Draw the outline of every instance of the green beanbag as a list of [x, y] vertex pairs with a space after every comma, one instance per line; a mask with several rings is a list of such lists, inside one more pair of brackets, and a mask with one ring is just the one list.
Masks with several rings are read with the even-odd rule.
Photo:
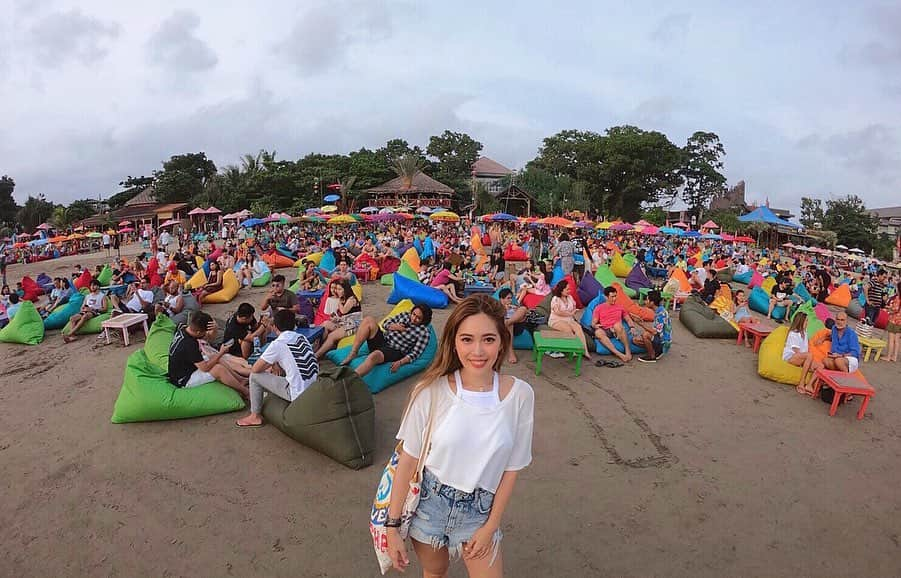
[[[605, 287], [611, 286], [615, 283], [623, 283], [620, 281], [608, 265], [600, 265], [595, 272], [595, 279], [601, 283]], [[631, 297], [635, 297], [639, 294], [635, 290], [627, 286], [623, 287], [623, 288], [627, 296]], [[623, 277], [627, 276], [630, 270], [624, 262], [623, 264], [627, 269], [625, 274]]]
[[[111, 314], [109, 310], [106, 313], [93, 317], [81, 326], [77, 332], [78, 335], [91, 334], [99, 334], [102, 330], [102, 323], [110, 318]], [[67, 322], [62, 331], [63, 334], [69, 335], [71, 331], [71, 323]]]
[[299, 397], [290, 403], [276, 396], [268, 396], [262, 410], [265, 420], [293, 439], [310, 448], [320, 452], [346, 466], [356, 470], [372, 464], [375, 447], [375, 409], [372, 395], [363, 381], [352, 369], [325, 364], [321, 369], [318, 379]]
[[127, 361], [121, 390], [115, 404], [111, 423], [122, 423], [182, 419], [237, 411], [244, 407], [244, 403], [237, 392], [218, 382], [214, 382], [193, 388], [177, 388], [168, 381], [165, 371], [150, 362], [143, 349], [131, 354]]
[[110, 265], [106, 264], [97, 276], [97, 280], [100, 284], [100, 286], [104, 287], [109, 285], [113, 277], [113, 271]]
[[737, 337], [737, 329], [720, 316], [702, 301], [695, 297], [691, 297], [685, 301], [680, 310], [679, 318], [683, 325], [696, 337], [703, 338], [733, 339]]
[[149, 330], [143, 349], [149, 364], [158, 369], [165, 375], [168, 371], [168, 355], [169, 347], [173, 338], [176, 327], [175, 323], [166, 315], [158, 315]]
[[32, 302], [28, 301], [22, 301], [14, 317], [7, 326], [0, 330], [0, 342], [32, 345], [36, 345], [42, 342], [44, 337], [44, 322], [39, 313]]
[[58, 306], [44, 319], [44, 328], [48, 330], [61, 329], [68, 323], [70, 317], [79, 312], [84, 300], [84, 295], [80, 293], [74, 293], [70, 297], [68, 302]]

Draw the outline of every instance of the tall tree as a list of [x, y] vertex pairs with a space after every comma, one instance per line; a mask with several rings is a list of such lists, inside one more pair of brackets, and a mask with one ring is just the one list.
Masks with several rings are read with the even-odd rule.
[[871, 250], [876, 242], [876, 233], [879, 220], [868, 212], [862, 200], [855, 195], [848, 195], [840, 198], [827, 200], [823, 223], [824, 228], [835, 232], [839, 243], [851, 247], [858, 247], [867, 252]]
[[802, 225], [807, 228], [818, 228], [822, 226], [824, 222], [824, 210], [821, 200], [802, 196], [800, 207], [800, 216], [799, 220]]
[[725, 150], [716, 133], [697, 131], [688, 138], [684, 151], [685, 164], [682, 172], [685, 182], [682, 191], [682, 199], [688, 207], [690, 213], [700, 221], [704, 209], [708, 207], [711, 199], [725, 191], [726, 177], [720, 172], [724, 166], [723, 161]]
[[18, 223], [27, 231], [34, 231], [37, 226], [50, 219], [54, 211], [54, 204], [46, 200], [43, 194], [35, 196], [29, 195], [25, 203], [19, 210], [17, 216]]
[[199, 152], [172, 156], [169, 160], [163, 163], [163, 170], [154, 172], [155, 184], [155, 196], [159, 202], [190, 202], [203, 192], [205, 183], [216, 174], [216, 167], [212, 160], [207, 158], [204, 152]]
[[362, 147], [359, 151], [351, 152], [349, 156], [350, 160], [349, 172], [357, 177], [356, 186], [358, 190], [365, 190], [379, 185], [389, 180], [395, 176], [385, 156], [375, 151], [371, 151]]
[[19, 208], [14, 199], [13, 194], [15, 187], [15, 181], [7, 175], [3, 175], [0, 179], [0, 223], [14, 224], [17, 214]]
[[481, 143], [473, 139], [469, 135], [445, 130], [442, 135], [430, 137], [427, 153], [438, 161], [433, 177], [455, 190], [458, 204], [465, 204], [471, 201], [470, 183], [472, 167], [483, 147]]

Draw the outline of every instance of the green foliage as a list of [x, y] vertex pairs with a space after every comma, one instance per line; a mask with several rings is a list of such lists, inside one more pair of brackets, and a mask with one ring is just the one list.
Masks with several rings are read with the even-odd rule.
[[654, 131], [645, 131], [633, 126], [610, 127], [603, 136], [589, 131], [566, 130], [545, 139], [538, 156], [528, 166], [545, 170], [557, 176], [566, 175], [581, 185], [580, 193], [587, 199], [587, 207], [600, 214], [621, 216], [629, 220], [638, 220], [641, 203], [656, 203], [662, 200], [672, 199], [683, 182], [680, 170], [683, 165], [683, 151], [661, 133]]
[[72, 202], [66, 209], [66, 214], [69, 223], [80, 221], [95, 214], [95, 201], [88, 199], [81, 199]]
[[7, 175], [3, 175], [0, 179], [0, 223], [4, 223], [13, 224], [16, 219], [17, 213], [19, 209], [14, 199], [13, 194], [15, 187], [15, 181]]
[[19, 210], [17, 216], [18, 223], [27, 231], [34, 231], [37, 226], [50, 219], [54, 212], [54, 204], [46, 200], [43, 194], [35, 196], [29, 195], [25, 203]]
[[476, 194], [478, 199], [477, 208], [478, 214], [486, 214], [500, 212], [503, 210], [500, 201], [488, 192], [483, 183], [476, 183]]
[[873, 253], [876, 258], [889, 262], [893, 262], [893, 250], [895, 246], [895, 239], [886, 233], [882, 233], [875, 239]]
[[208, 159], [204, 152], [199, 152], [172, 156], [169, 160], [163, 163], [163, 170], [154, 172], [154, 178], [155, 196], [160, 203], [189, 202], [203, 192], [206, 182], [216, 175], [216, 167], [212, 160]]
[[851, 247], [858, 247], [869, 253], [874, 247], [876, 240], [876, 232], [878, 225], [878, 220], [868, 212], [862, 200], [854, 194], [839, 198], [827, 200], [823, 221], [824, 228], [835, 232], [839, 243]]
[[715, 196], [724, 192], [726, 188], [726, 177], [720, 172], [724, 165], [722, 158], [725, 154], [724, 147], [715, 133], [698, 131], [689, 137], [683, 150], [684, 156], [684, 166], [682, 172], [685, 182], [682, 192], [682, 199], [688, 207], [690, 213], [700, 220], [702, 211]]
[[438, 160], [434, 173], [434, 178], [454, 189], [457, 196], [457, 204], [462, 205], [470, 201], [472, 167], [483, 147], [481, 143], [473, 139], [469, 135], [445, 130], [442, 135], [430, 137], [427, 153]]
[[721, 209], [709, 211], [705, 214], [705, 220], [708, 219], [712, 220], [720, 226], [720, 231], [728, 233], [745, 232], [750, 230], [749, 224], [738, 220], [739, 214], [736, 210]]
[[[573, 179], [566, 175], [557, 176], [548, 170], [531, 165], [524, 170], [518, 173], [515, 178], [515, 184], [530, 193], [536, 198], [537, 206], [533, 208], [536, 212], [544, 214], [562, 213], [565, 209], [565, 203], [573, 194]], [[510, 185], [513, 179], [507, 178], [504, 183], [505, 187]]]
[[406, 154], [392, 161], [391, 167], [398, 177], [402, 178], [405, 188], [411, 186], [412, 180], [418, 173], [422, 171], [426, 164], [421, 158], [413, 154]]
[[357, 189], [364, 191], [382, 184], [395, 176], [384, 156], [378, 152], [369, 150], [362, 147], [359, 151], [351, 152], [349, 156], [350, 160], [349, 173], [357, 177], [356, 185]]
[[667, 217], [667, 211], [659, 206], [652, 206], [641, 213], [641, 218], [657, 227], [665, 225]]
[[800, 216], [799, 220], [802, 225], [807, 228], [817, 228], [822, 226], [824, 222], [825, 216], [821, 200], [802, 196], [800, 207]]

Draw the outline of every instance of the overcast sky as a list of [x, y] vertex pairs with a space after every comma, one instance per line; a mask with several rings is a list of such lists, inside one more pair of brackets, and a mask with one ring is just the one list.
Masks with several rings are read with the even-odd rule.
[[800, 196], [858, 193], [869, 206], [901, 205], [901, 2], [794, 1], [564, 2], [552, 8], [548, 2], [380, 2], [376, 0], [309, 2], [158, 2], [0, 0], [0, 171], [15, 178], [17, 201], [39, 192], [56, 202], [113, 194], [125, 175], [149, 175], [170, 155], [203, 150], [221, 167], [261, 148], [277, 150], [279, 159], [294, 159], [311, 152], [348, 152], [364, 146], [374, 149], [395, 136], [425, 147], [429, 136], [448, 129], [466, 132], [484, 144], [483, 153], [512, 168], [520, 168], [535, 155], [543, 138], [563, 129], [596, 130], [627, 123], [664, 132], [679, 146], [696, 129], [719, 134], [727, 151], [725, 171], [731, 185], [744, 178], [750, 201], [770, 200], [771, 206], [797, 208]]

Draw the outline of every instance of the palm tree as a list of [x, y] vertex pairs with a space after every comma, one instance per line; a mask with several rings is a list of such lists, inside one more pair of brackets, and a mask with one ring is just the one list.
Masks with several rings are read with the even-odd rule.
[[70, 223], [69, 214], [69, 210], [65, 207], [60, 205], [55, 207], [52, 215], [51, 220], [56, 227], [61, 229], [65, 229]]
[[404, 188], [408, 189], [412, 188], [412, 182], [414, 177], [425, 167], [426, 163], [422, 158], [408, 153], [394, 160], [391, 167], [394, 172], [402, 179]]

